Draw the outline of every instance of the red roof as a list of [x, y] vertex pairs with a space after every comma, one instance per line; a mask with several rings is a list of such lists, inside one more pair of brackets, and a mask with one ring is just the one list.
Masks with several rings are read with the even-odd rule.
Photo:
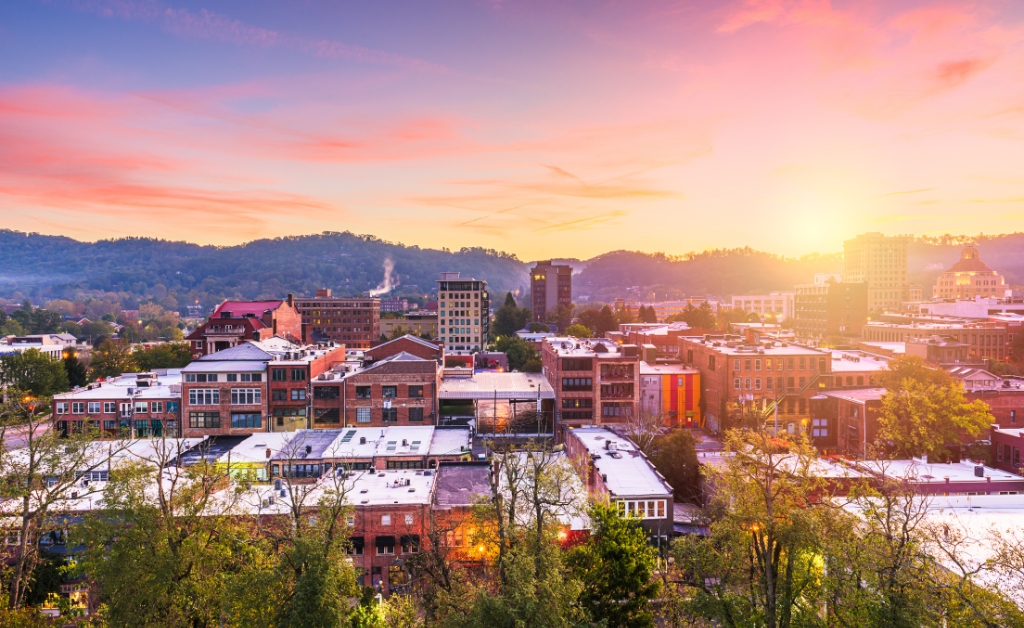
[[961, 254], [961, 259], [950, 268], [947, 272], [992, 272], [994, 271], [981, 261], [977, 249], [973, 247], [965, 247]]
[[268, 310], [274, 310], [281, 306], [283, 302], [282, 300], [275, 300], [273, 301], [226, 301], [219, 306], [213, 313], [213, 317], [219, 317], [222, 311], [230, 312], [232, 317], [239, 318], [245, 317], [248, 313], [258, 318], [262, 317], [263, 313]]

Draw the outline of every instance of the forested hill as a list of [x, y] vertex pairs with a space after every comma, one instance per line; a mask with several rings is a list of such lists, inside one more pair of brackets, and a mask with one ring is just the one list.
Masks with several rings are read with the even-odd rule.
[[[665, 300], [697, 295], [730, 296], [793, 289], [793, 285], [811, 282], [815, 272], [841, 273], [844, 269], [842, 253], [808, 255], [798, 258], [787, 258], [745, 248], [694, 253], [679, 257], [626, 251], [611, 252], [589, 260], [584, 270], [575, 278], [574, 292], [601, 301], [608, 301], [615, 297], [626, 297]], [[1005, 276], [1009, 285], [1024, 285], [1024, 233], [992, 236], [948, 236], [914, 238], [908, 248], [908, 282], [922, 284], [926, 298], [939, 275], [958, 260], [963, 246], [972, 243], [978, 247], [982, 261]]]
[[399, 286], [396, 294], [425, 294], [432, 291], [441, 272], [460, 271], [463, 277], [486, 279], [495, 291], [528, 288], [527, 266], [512, 255], [476, 248], [453, 251], [409, 247], [347, 232], [259, 240], [232, 247], [205, 246], [145, 238], [130, 238], [86, 243], [67, 238], [0, 230], [0, 297], [9, 298], [16, 292], [34, 299], [71, 298], [84, 293], [111, 292], [141, 297], [172, 292], [177, 294], [182, 305], [199, 300], [207, 305], [228, 297], [249, 299], [287, 294], [312, 295], [317, 288], [328, 287], [340, 295], [362, 294], [378, 285], [384, 279], [384, 260], [391, 259]]
[[[509, 254], [477, 248], [464, 248], [459, 251], [423, 249], [345, 232], [260, 240], [227, 248], [143, 238], [129, 238], [88, 243], [62, 237], [0, 230], [0, 298], [32, 298], [35, 302], [116, 292], [123, 303], [153, 297], [172, 308], [197, 302], [209, 307], [226, 298], [253, 299], [287, 294], [310, 295], [323, 286], [340, 295], [362, 294], [380, 284], [385, 260], [392, 260], [399, 285], [392, 295], [430, 294], [441, 271], [460, 271], [464, 277], [485, 278], [498, 297], [507, 290], [529, 289], [528, 265]], [[795, 284], [810, 282], [815, 272], [842, 272], [842, 253], [818, 254], [792, 259], [744, 248], [710, 251], [679, 256], [622, 251], [611, 252], [586, 261], [564, 260], [575, 268], [574, 296], [587, 295], [591, 300], [610, 301], [616, 297], [671, 299], [695, 295], [723, 296], [792, 289]], [[963, 243], [975, 242], [985, 263], [1005, 275], [1009, 284], [1024, 285], [1024, 233], [997, 236], [918, 238], [910, 244], [909, 281], [924, 285], [926, 298], [938, 275], [957, 260]]]
[[678, 257], [623, 251], [612, 252], [592, 259], [576, 280], [574, 291], [589, 296], [592, 300], [607, 301], [620, 295], [649, 300], [669, 300], [695, 295], [727, 296], [734, 294], [749, 294], [780, 290], [791, 290], [796, 283], [810, 283], [815, 272], [842, 272], [842, 254], [811, 255], [796, 259], [783, 257], [744, 248], [711, 251]]

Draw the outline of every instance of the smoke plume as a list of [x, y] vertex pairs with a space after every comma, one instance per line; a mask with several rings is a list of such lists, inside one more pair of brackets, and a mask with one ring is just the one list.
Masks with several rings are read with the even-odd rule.
[[383, 263], [384, 273], [384, 277], [377, 287], [369, 291], [369, 296], [376, 297], [389, 293], [400, 284], [397, 274], [393, 276], [393, 273], [395, 265], [392, 259], [386, 257]]

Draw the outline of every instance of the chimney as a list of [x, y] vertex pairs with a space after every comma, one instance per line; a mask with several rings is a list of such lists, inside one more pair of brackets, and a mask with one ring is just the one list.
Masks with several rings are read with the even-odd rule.
[[290, 292], [287, 296], [287, 303], [290, 307], [294, 307], [294, 294]]
[[268, 448], [266, 450], [266, 457], [267, 459], [271, 458], [271, 450], [272, 449]]

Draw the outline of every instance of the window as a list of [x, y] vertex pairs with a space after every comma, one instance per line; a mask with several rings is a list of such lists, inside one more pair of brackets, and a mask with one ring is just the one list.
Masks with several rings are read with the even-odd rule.
[[620, 513], [633, 517], [644, 519], [665, 518], [666, 514], [666, 500], [623, 500], [617, 502]]
[[251, 375], [251, 380], [248, 380], [244, 378], [247, 376], [243, 375], [242, 381], [262, 382], [262, 373], [254, 373], [252, 374]]
[[313, 399], [338, 399], [340, 396], [340, 388], [337, 386], [315, 386], [313, 389]]
[[762, 369], [762, 360], [760, 359], [755, 359], [754, 362], [754, 370], [757, 371], [761, 371]]
[[410, 514], [405, 514], [404, 517], [404, 521], [405, 525], [413, 525], [414, 521], [414, 515]]
[[88, 402], [87, 409], [89, 414], [99, 414], [101, 411], [101, 402]]
[[227, 374], [227, 381], [230, 382], [237, 382], [238, 380], [238, 375], [236, 374]]
[[813, 419], [812, 426], [812, 436], [815, 438], [827, 438], [828, 434], [828, 423], [827, 419]]
[[219, 405], [220, 403], [219, 395], [220, 391], [219, 389], [189, 389], [189, 405]]
[[766, 358], [765, 361], [765, 370], [771, 371], [772, 370], [773, 360], [770, 358]]
[[382, 515], [381, 518], [381, 525], [391, 525], [392, 521], [391, 519], [391, 515], [387, 514], [389, 515]]
[[189, 383], [193, 383], [197, 381], [197, 377], [196, 374], [192, 373], [188, 373], [184, 375], [185, 379], [184, 382]]
[[[419, 549], [419, 535], [407, 535], [401, 537], [401, 551], [403, 554], [418, 553]], [[406, 515], [407, 522], [411, 523], [412, 515]]]
[[85, 402], [72, 402], [72, 414], [85, 414]]
[[593, 388], [592, 378], [562, 378], [562, 391], [591, 391]]
[[207, 428], [220, 428], [220, 412], [189, 412], [189, 424], [191, 428], [196, 428], [200, 429]]
[[1016, 410], [1010, 410], [1009, 417], [1010, 419], [1010, 423], [1016, 424]]
[[385, 422], [397, 422], [397, 408], [382, 408], [382, 420]]
[[394, 554], [394, 541], [393, 537], [377, 537], [376, 549], [378, 555], [390, 555]]
[[423, 385], [415, 385], [417, 386], [410, 385], [408, 388], [408, 398], [423, 398]]
[[314, 418], [314, 423], [330, 423], [335, 424], [340, 423], [340, 414], [339, 409], [335, 408], [329, 409], [315, 409]]
[[179, 401], [168, 401], [166, 404], [166, 411], [169, 413], [174, 413], [178, 412], [179, 408]]
[[234, 405], [253, 405], [261, 403], [261, 389], [257, 388], [239, 388], [235, 389], [231, 389], [231, 403]]
[[356, 408], [356, 423], [371, 423], [371, 408]]
[[408, 415], [408, 420], [411, 422], [422, 422], [424, 419], [424, 409], [421, 407], [413, 407], [409, 408]]
[[714, 371], [716, 362], [715, 357], [714, 355], [709, 355], [708, 358], [708, 366], [709, 370]]
[[385, 399], [392, 399], [397, 397], [397, 386], [382, 386], [382, 397]]
[[148, 402], [135, 402], [135, 414], [147, 414], [149, 411]]
[[304, 401], [306, 398], [306, 389], [291, 389], [291, 401]]
[[765, 382], [766, 386], [766, 390], [771, 391], [773, 390], [773, 378], [766, 378]]
[[791, 357], [786, 359], [786, 366], [788, 370], [794, 370], [794, 358]]
[[283, 368], [276, 368], [271, 370], [272, 381], [287, 381], [287, 376], [288, 370]]
[[733, 370], [738, 371], [742, 370], [741, 369], [741, 360], [737, 358], [738, 359], [734, 359], [733, 364]]
[[356, 386], [356, 399], [371, 399], [371, 386]]
[[744, 378], [744, 387], [747, 391], [752, 389], [752, 382], [751, 378], [747, 377], [748, 378]]
[[306, 373], [305, 369], [301, 368], [291, 368], [291, 381], [305, 381], [306, 377]]
[[776, 361], [776, 370], [781, 371], [785, 370], [784, 369], [784, 363], [783, 358], [777, 358]]
[[273, 389], [271, 392], [273, 401], [286, 401], [288, 392], [286, 389]]
[[103, 413], [108, 414], [112, 414], [116, 413], [116, 402], [103, 402]]
[[761, 390], [762, 388], [762, 379], [760, 378], [755, 378], [754, 383], [754, 389], [757, 390]]
[[155, 401], [150, 403], [150, 409], [151, 413], [158, 414], [162, 414], [163, 412], [164, 402]]
[[55, 409], [57, 414], [66, 414], [68, 410], [68, 402], [57, 402], [55, 405]]
[[262, 416], [258, 413], [231, 413], [231, 427], [236, 429], [249, 428], [260, 428], [262, 425]]
[[733, 381], [733, 386], [734, 390], [740, 390], [742, 389], [742, 385], [741, 378], [734, 378]]

